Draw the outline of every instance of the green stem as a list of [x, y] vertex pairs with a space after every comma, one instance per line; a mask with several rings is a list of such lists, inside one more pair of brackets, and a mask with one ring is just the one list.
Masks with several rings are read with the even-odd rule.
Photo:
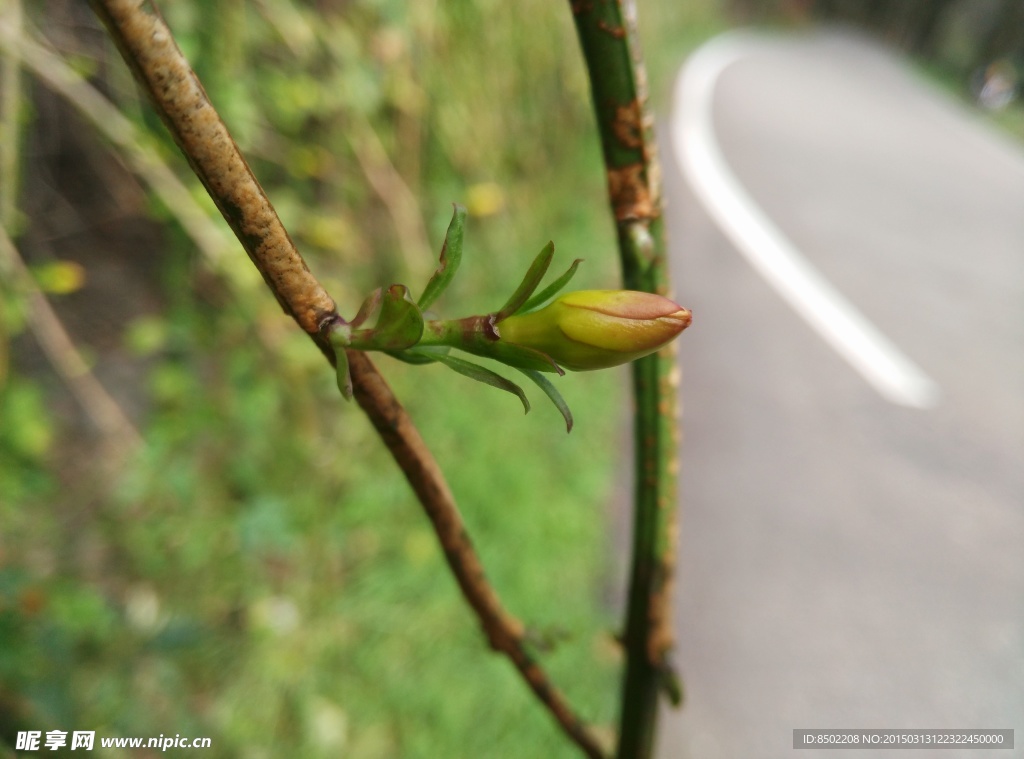
[[495, 360], [510, 366], [531, 371], [552, 372], [560, 374], [565, 373], [550, 356], [538, 350], [499, 339], [500, 325], [495, 324], [498, 313], [446, 321], [429, 321], [425, 323], [423, 335], [416, 347], [431, 347], [444, 346], [456, 348], [474, 355]]
[[488, 315], [451, 320], [432, 320], [425, 322], [423, 335], [418, 346], [449, 346], [476, 353], [487, 348], [488, 344], [496, 341], [493, 326]]
[[[618, 759], [645, 759], [653, 753], [658, 709], [658, 691], [671, 675], [667, 659], [673, 643], [670, 606], [675, 547], [677, 422], [677, 377], [674, 350], [670, 347], [634, 363], [636, 490], [634, 496], [634, 531], [625, 626], [626, 670], [623, 681], [618, 751]], [[671, 296], [661, 215], [661, 201], [652, 120], [646, 108], [645, 76], [634, 27], [635, 9], [631, 0], [570, 0], [590, 80], [606, 171], [610, 201], [616, 224], [625, 287]]]

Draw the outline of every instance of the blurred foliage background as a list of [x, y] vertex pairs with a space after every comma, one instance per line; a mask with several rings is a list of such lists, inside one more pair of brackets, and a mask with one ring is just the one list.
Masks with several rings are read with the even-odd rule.
[[[215, 255], [199, 247], [180, 216], [132, 172], [129, 161], [68, 103], [26, 72], [21, 81], [18, 213], [9, 230], [75, 342], [145, 440], [119, 465], [32, 337], [26, 300], [9, 281], [4, 300], [4, 359], [0, 401], [0, 728], [9, 743], [18, 729], [95, 729], [98, 735], [199, 735], [213, 738], [212, 756], [570, 756], [574, 753], [505, 660], [490, 653], [404, 480], [357, 407], [341, 401], [322, 355], [280, 311], [239, 248], [226, 235]], [[618, 281], [614, 236], [584, 70], [567, 4], [543, 2], [356, 0], [227, 0], [218, 3], [166, 0], [159, 7], [313, 270], [349, 315], [373, 287], [402, 281], [418, 292], [433, 269], [454, 200], [471, 209], [463, 271], [435, 310], [455, 317], [498, 307], [549, 238], [563, 266], [582, 256], [578, 287], [614, 287]], [[553, 676], [590, 719], [609, 726], [616, 715], [618, 649], [613, 639], [624, 578], [609, 528], [614, 501], [627, 502], [629, 404], [624, 371], [575, 375], [558, 381], [578, 420], [572, 436], [542, 397], [525, 418], [517, 401], [436, 367], [412, 368], [383, 357], [378, 362], [442, 463], [493, 581], [510, 609], [532, 627]], [[173, 169], [214, 224], [224, 226], [84, 2], [24, 3], [24, 33], [49, 45], [138, 127], [143, 148]], [[663, 9], [658, 17], [681, 28], [693, 9]]]
[[[191, 225], [131, 170], [131, 162], [68, 102], [26, 71], [15, 89], [16, 161], [0, 182], [18, 206], [4, 223], [79, 349], [146, 442], [115, 454], [34, 339], [27, 296], [8, 272], [3, 281], [0, 342], [0, 744], [20, 730], [94, 730], [104, 736], [209, 735], [211, 756], [550, 757], [575, 755], [506, 661], [489, 653], [410, 491], [358, 409], [341, 401], [322, 355], [280, 311], [237, 245], [225, 236], [199, 245]], [[549, 238], [562, 265], [583, 256], [578, 287], [613, 287], [618, 281], [614, 238], [585, 77], [567, 4], [546, 2], [359, 0], [164, 0], [159, 6], [313, 270], [348, 315], [374, 286], [405, 281], [416, 293], [432, 270], [454, 200], [471, 209], [463, 271], [436, 310], [455, 316], [496, 308]], [[628, 401], [625, 371], [575, 375], [558, 381], [578, 420], [571, 437], [542, 398], [525, 418], [517, 401], [435, 367], [413, 368], [381, 357], [379, 364], [445, 468], [490, 575], [509, 608], [532, 627], [551, 673], [587, 717], [610, 731], [616, 715], [618, 652], [614, 637], [625, 579], [619, 550], [629, 492]], [[665, 107], [670, 83], [685, 53], [735, 20], [799, 26], [818, 15], [858, 23], [926, 56], [947, 81], [966, 90], [979, 67], [1017, 53], [981, 53], [981, 33], [962, 34], [948, 22], [969, 3], [943, 3], [945, 42], [920, 47], [907, 15], [862, 14], [847, 2], [641, 2], [641, 28], [656, 106]], [[181, 178], [204, 216], [226, 230], [85, 4], [74, 0], [2, 1], [8, 22], [20, 8], [22, 35], [45, 42], [139, 129], [137, 144]]]

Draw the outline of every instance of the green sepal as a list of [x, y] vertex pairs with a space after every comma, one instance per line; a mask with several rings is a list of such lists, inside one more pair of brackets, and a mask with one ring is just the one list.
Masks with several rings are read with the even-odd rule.
[[351, 346], [363, 350], [399, 351], [415, 346], [422, 337], [424, 326], [423, 317], [419, 307], [411, 300], [407, 286], [395, 284], [391, 286], [383, 295], [380, 315], [374, 328], [355, 331], [351, 337]]
[[554, 255], [554, 245], [550, 240], [534, 260], [520, 285], [506, 303], [495, 315], [496, 323], [518, 311], [538, 287], [551, 263]]
[[486, 356], [514, 368], [556, 373], [564, 376], [564, 371], [547, 353], [528, 347], [499, 340], [498, 342], [488, 344]]
[[344, 347], [339, 347], [335, 352], [335, 364], [337, 385], [343, 397], [347, 400], [351, 400], [353, 396], [353, 388], [348, 359], [346, 351]]
[[375, 313], [380, 306], [382, 299], [382, 288], [376, 288], [364, 301], [361, 305], [356, 315], [349, 325], [353, 329], [360, 327], [367, 319]]
[[517, 369], [525, 375], [537, 385], [548, 397], [556, 407], [563, 417], [566, 423], [567, 433], [571, 433], [574, 423], [573, 417], [569, 408], [563, 397], [555, 387], [548, 379], [538, 372], [533, 370], [517, 367]]
[[478, 365], [450, 355], [437, 354], [436, 360], [462, 375], [483, 383], [506, 391], [517, 396], [523, 404], [525, 413], [530, 412], [530, 403], [521, 387], [490, 370]]
[[466, 208], [458, 204], [453, 204], [453, 216], [448, 228], [440, 256], [439, 265], [428, 282], [418, 302], [419, 308], [424, 312], [444, 292], [454, 277], [461, 262], [465, 222], [467, 215]]
[[450, 349], [448, 346], [427, 346], [423, 347], [417, 347], [402, 351], [391, 351], [387, 353], [394, 358], [413, 365], [423, 365], [436, 362], [439, 360], [436, 354], [447, 355]]
[[515, 313], [522, 313], [531, 311], [543, 305], [552, 298], [568, 284], [574, 276], [579, 265], [584, 259], [575, 259], [568, 270], [561, 276], [542, 291], [532, 297], [518, 309]]

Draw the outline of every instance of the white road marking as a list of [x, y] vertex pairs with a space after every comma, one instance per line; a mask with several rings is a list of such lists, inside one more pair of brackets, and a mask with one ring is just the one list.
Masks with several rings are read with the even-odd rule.
[[939, 387], [859, 312], [809, 263], [755, 202], [731, 172], [715, 140], [712, 118], [713, 94], [718, 77], [730, 64], [759, 49], [755, 37], [735, 32], [711, 40], [691, 56], [677, 82], [671, 128], [673, 144], [682, 170], [704, 207], [743, 256], [812, 328], [885, 398], [896, 404], [925, 409], [937, 403]]

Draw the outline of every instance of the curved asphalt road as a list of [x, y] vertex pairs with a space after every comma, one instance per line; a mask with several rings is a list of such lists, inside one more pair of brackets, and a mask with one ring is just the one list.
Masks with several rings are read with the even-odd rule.
[[[793, 728], [1016, 728], [1016, 750], [915, 752], [910, 756], [1024, 756], [1024, 151], [915, 75], [903, 61], [856, 36], [818, 32], [796, 37], [754, 37], [716, 79], [711, 114], [714, 136], [736, 180], [813, 268], [938, 387], [938, 401], [923, 409], [888, 401], [751, 267], [684, 180], [665, 138], [666, 189], [678, 300], [694, 310], [695, 323], [681, 341], [684, 417], [682, 545], [677, 609], [678, 659], [687, 687], [687, 705], [663, 721], [659, 756], [674, 759], [840, 756], [844, 759], [906, 756], [905, 752], [792, 750]], [[678, 125], [662, 124], [663, 139]]]

